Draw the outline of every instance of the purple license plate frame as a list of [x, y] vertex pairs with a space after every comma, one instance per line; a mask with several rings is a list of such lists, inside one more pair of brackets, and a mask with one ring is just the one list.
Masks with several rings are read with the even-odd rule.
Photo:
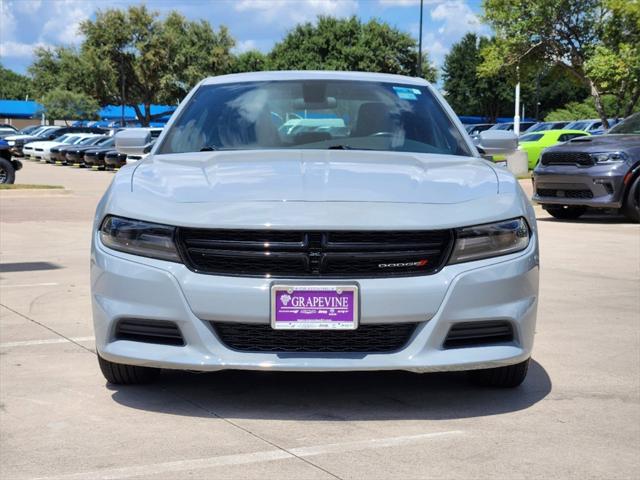
[[357, 285], [293, 285], [273, 284], [271, 288], [271, 327], [276, 330], [357, 330], [359, 319], [359, 291]]

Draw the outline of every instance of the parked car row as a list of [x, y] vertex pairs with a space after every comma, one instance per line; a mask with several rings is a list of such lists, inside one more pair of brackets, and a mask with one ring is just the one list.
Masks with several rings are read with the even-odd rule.
[[19, 134], [0, 141], [0, 183], [13, 183], [15, 176], [15, 171], [23, 167], [18, 157], [53, 164], [83, 167], [92, 167], [109, 170], [118, 169], [129, 161], [136, 161], [141, 159], [150, 151], [154, 141], [161, 134], [162, 128], [135, 129], [147, 131], [151, 139], [143, 155], [127, 155], [116, 150], [115, 133], [128, 129], [107, 130], [88, 127], [51, 127], [47, 126], [19, 132]]
[[[583, 119], [585, 120], [567, 121], [529, 122], [520, 122], [520, 135], [543, 131], [563, 129], [585, 131], [592, 135], [599, 135], [605, 133], [600, 119]], [[468, 134], [473, 137], [486, 130], [495, 130], [514, 131], [514, 122], [506, 123], [490, 123], [468, 124], [464, 126]], [[620, 119], [608, 119], [609, 125], [610, 129], [622, 120]]]

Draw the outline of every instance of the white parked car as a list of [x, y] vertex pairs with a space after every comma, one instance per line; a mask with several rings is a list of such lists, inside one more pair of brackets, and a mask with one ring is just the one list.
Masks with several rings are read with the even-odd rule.
[[[481, 156], [456, 116], [437, 91], [424, 80], [394, 75], [339, 72], [262, 72], [214, 77], [201, 82], [181, 104], [147, 158], [118, 172], [97, 208], [92, 241], [91, 288], [98, 360], [105, 378], [112, 383], [129, 384], [153, 380], [162, 369], [209, 371], [228, 369], [304, 371], [405, 370], [416, 372], [469, 370], [477, 381], [490, 386], [515, 387], [525, 379], [533, 345], [538, 295], [538, 237], [534, 211], [514, 176]], [[481, 132], [479, 143], [484, 154], [512, 151], [518, 143], [511, 132]], [[130, 132], [125, 142], [131, 154], [135, 143], [142, 150], [149, 142], [148, 132]], [[284, 119], [297, 116], [315, 119], [292, 128], [281, 128]]]
[[28, 143], [23, 146], [23, 153], [25, 157], [35, 160], [41, 160], [48, 161], [50, 160], [51, 148], [61, 145], [73, 145], [85, 138], [96, 136], [96, 134], [80, 133], [75, 133], [73, 134], [66, 134], [49, 141], [39, 141]]
[[61, 128], [62, 127], [56, 126], [42, 126], [27, 134], [17, 134], [8, 136], [4, 138], [10, 145], [14, 144], [16, 140], [30, 139], [36, 137], [45, 136]]

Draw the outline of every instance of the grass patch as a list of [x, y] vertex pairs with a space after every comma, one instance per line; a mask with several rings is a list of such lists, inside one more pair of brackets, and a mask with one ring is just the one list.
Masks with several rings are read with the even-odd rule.
[[64, 187], [59, 185], [34, 184], [0, 184], [0, 190], [11, 190], [34, 189], [64, 189]]

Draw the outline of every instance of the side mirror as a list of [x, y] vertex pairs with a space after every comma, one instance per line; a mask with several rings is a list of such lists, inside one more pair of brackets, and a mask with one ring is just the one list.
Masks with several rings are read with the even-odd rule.
[[505, 155], [517, 150], [518, 143], [518, 139], [514, 132], [497, 130], [487, 130], [480, 133], [475, 141], [476, 145], [483, 155]]
[[116, 150], [120, 153], [126, 154], [128, 156], [140, 156], [144, 155], [147, 148], [152, 141], [151, 134], [148, 129], [140, 128], [133, 128], [120, 131], [115, 136], [115, 142]]

